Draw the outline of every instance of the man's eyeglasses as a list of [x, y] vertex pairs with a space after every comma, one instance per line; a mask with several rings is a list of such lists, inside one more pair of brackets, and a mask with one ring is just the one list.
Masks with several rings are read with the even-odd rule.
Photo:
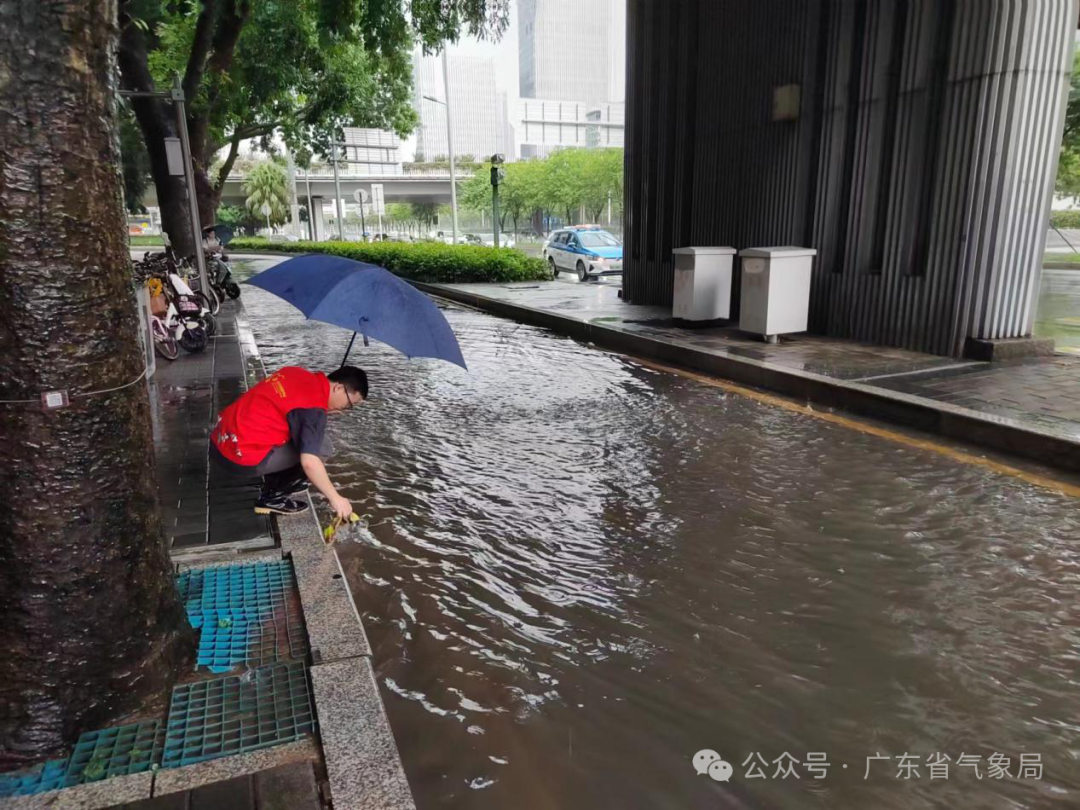
[[355, 405], [364, 403], [363, 397], [358, 394], [357, 395], [358, 398], [355, 401], [352, 397], [352, 394], [347, 388], [345, 392], [349, 405], [350, 410]]

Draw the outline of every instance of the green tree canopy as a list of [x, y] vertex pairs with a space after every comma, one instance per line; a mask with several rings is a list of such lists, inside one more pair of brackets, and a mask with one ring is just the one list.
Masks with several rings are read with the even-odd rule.
[[1065, 120], [1064, 129], [1057, 176], [1056, 191], [1060, 196], [1075, 197], [1080, 196], [1080, 52], [1075, 57]]
[[[519, 220], [539, 209], [552, 211], [570, 222], [576, 221], [579, 209], [584, 205], [588, 219], [596, 221], [602, 217], [610, 198], [614, 211], [621, 212], [623, 196], [623, 150], [618, 148], [598, 149], [567, 149], [558, 151], [546, 159], [523, 161], [504, 165], [506, 176], [500, 187], [500, 211], [502, 218], [509, 217], [517, 231]], [[489, 172], [483, 168], [459, 187], [459, 202], [462, 207], [471, 210], [491, 210], [492, 192]]]
[[[189, 105], [188, 120], [201, 216], [211, 218], [242, 141], [255, 138], [267, 145], [278, 132], [292, 149], [309, 146], [326, 156], [333, 131], [347, 125], [384, 128], [408, 135], [417, 119], [411, 105], [411, 53], [417, 40], [428, 50], [457, 38], [462, 29], [481, 37], [498, 37], [507, 25], [509, 0], [412, 0], [408, 3], [379, 0], [187, 0], [122, 0], [120, 61], [123, 86], [131, 90], [163, 89], [178, 74]], [[150, 98], [132, 102], [149, 151], [166, 229], [185, 232], [182, 185], [169, 178], [161, 137], [176, 134], [172, 106]], [[228, 156], [210, 173], [212, 156], [227, 146]]]

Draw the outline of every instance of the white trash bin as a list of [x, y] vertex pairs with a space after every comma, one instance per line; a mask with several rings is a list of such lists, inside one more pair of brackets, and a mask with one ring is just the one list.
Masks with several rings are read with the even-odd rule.
[[742, 263], [739, 330], [764, 336], [767, 342], [776, 343], [780, 334], [804, 332], [808, 329], [808, 311], [813, 259], [817, 251], [809, 248], [795, 247], [746, 248], [739, 253]]
[[733, 258], [736, 252], [732, 247], [685, 247], [673, 250], [674, 267], [673, 318], [689, 321], [705, 321], [730, 318]]

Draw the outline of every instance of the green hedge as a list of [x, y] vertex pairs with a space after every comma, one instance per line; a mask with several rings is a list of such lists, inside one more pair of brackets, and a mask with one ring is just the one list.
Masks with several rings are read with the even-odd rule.
[[1050, 222], [1053, 227], [1064, 229], [1080, 229], [1080, 210], [1063, 210], [1059, 211], [1052, 211], [1050, 217]]
[[321, 253], [344, 257], [383, 267], [398, 275], [417, 281], [430, 283], [535, 281], [550, 279], [550, 274], [543, 261], [514, 249], [464, 245], [449, 245], [439, 242], [404, 243], [392, 242], [361, 243], [357, 242], [275, 242], [260, 238], [238, 238], [229, 242], [229, 250], [247, 250], [264, 252]]

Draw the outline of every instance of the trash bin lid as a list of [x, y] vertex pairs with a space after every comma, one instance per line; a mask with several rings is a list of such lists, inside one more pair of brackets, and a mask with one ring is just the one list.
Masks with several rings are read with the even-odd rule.
[[733, 248], [727, 247], [703, 246], [698, 246], [694, 247], [684, 247], [673, 249], [673, 254], [692, 255], [735, 255], [737, 251]]
[[743, 250], [738, 254], [742, 257], [755, 258], [790, 258], [812, 256], [816, 256], [817, 250], [812, 248], [799, 247], [795, 246], [782, 246], [776, 247], [748, 248]]

